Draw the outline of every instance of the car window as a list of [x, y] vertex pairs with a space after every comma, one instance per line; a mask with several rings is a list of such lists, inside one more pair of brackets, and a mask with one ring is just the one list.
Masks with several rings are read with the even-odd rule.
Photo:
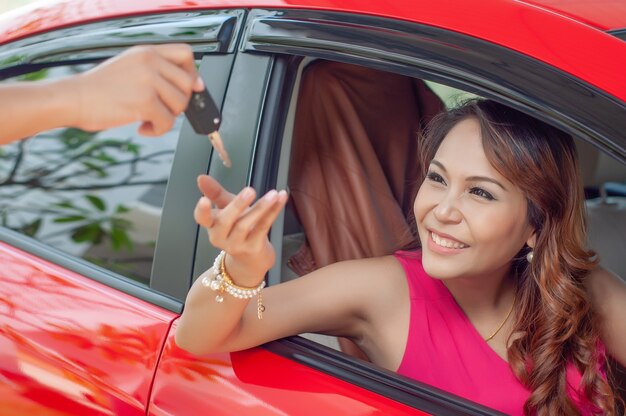
[[[88, 132], [73, 128], [63, 128], [45, 132], [18, 142], [0, 147], [0, 221], [2, 226], [16, 231], [55, 248], [145, 284], [149, 284], [151, 268], [165, 191], [183, 116], [176, 120], [172, 130], [158, 138], [143, 137], [137, 134], [137, 123], [97, 132]], [[51, 79], [85, 71], [93, 64], [72, 66], [59, 66], [25, 74], [7, 82]]]
[[[418, 185], [399, 187], [397, 183], [412, 184], [412, 176], [393, 177], [399, 163], [416, 171], [418, 162], [413, 143], [419, 139], [419, 131], [437, 109], [449, 108], [476, 95], [450, 86], [343, 63], [305, 59], [299, 68], [286, 125], [277, 182], [277, 188], [287, 187], [291, 195], [281, 224], [272, 230], [272, 239], [279, 247], [279, 262], [270, 273], [270, 284], [290, 280], [333, 262], [354, 258], [389, 254], [410, 242], [412, 202]], [[615, 247], [626, 247], [626, 165], [610, 159], [599, 150], [577, 139], [580, 163], [586, 192], [589, 232], [589, 246], [598, 252], [601, 264], [622, 277], [626, 276], [625, 264]], [[302, 334], [308, 339], [361, 358], [362, 354], [346, 341], [317, 334]], [[404, 115], [415, 120], [403, 124], [393, 116], [408, 106], [413, 109]], [[410, 239], [391, 239], [395, 235], [404, 236], [398, 227], [405, 227]], [[402, 149], [395, 154], [385, 145], [392, 141]], [[356, 200], [363, 195], [369, 195], [367, 204]], [[387, 110], [375, 104], [377, 98], [386, 104]], [[398, 94], [390, 93], [389, 86], [399, 87]], [[376, 87], [367, 80], [378, 80]], [[386, 228], [395, 231], [385, 235]], [[378, 120], [368, 119], [373, 114]]]

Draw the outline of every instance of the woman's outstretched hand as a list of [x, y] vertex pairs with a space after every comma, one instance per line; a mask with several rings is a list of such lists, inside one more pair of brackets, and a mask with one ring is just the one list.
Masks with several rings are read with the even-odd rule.
[[209, 176], [203, 175], [198, 177], [198, 187], [203, 195], [197, 203], [194, 213], [194, 217], [197, 223], [207, 229], [211, 244], [227, 253], [226, 262], [226, 267], [229, 273], [238, 285], [245, 286], [256, 286], [265, 274], [273, 265], [275, 261], [275, 252], [268, 238], [268, 232], [280, 211], [286, 204], [288, 197], [286, 191], [271, 190], [255, 202], [256, 192], [250, 187], [244, 188], [239, 194], [235, 195], [225, 190], [216, 180]]

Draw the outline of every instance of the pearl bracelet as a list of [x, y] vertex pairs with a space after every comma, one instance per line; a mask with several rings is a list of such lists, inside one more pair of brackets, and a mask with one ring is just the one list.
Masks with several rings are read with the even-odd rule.
[[235, 284], [225, 268], [225, 251], [221, 251], [215, 259], [212, 269], [214, 277], [210, 278], [208, 274], [204, 276], [201, 281], [202, 285], [211, 289], [211, 290], [220, 292], [215, 297], [216, 302], [221, 303], [224, 301], [223, 293], [225, 292], [238, 299], [250, 299], [258, 295], [257, 304], [257, 315], [258, 319], [262, 319], [262, 315], [265, 310], [265, 307], [262, 302], [262, 296], [261, 291], [266, 285], [265, 281], [261, 282], [257, 287], [253, 288], [239, 286]]

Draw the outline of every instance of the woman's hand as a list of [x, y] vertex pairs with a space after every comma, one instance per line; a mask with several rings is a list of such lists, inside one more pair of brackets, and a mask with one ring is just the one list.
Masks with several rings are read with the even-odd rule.
[[234, 195], [225, 190], [217, 181], [209, 176], [203, 175], [198, 178], [198, 186], [203, 195], [197, 203], [194, 213], [194, 217], [198, 224], [206, 228], [212, 245], [227, 252], [226, 263], [226, 268], [237, 285], [255, 287], [275, 262], [275, 252], [268, 238], [268, 232], [280, 211], [286, 204], [288, 197], [286, 192], [271, 190], [265, 195], [252, 205], [256, 195], [255, 191], [248, 187], [243, 189], [238, 195]]

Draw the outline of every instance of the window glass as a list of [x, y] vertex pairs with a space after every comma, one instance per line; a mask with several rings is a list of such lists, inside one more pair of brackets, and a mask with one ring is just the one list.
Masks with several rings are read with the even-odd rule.
[[[145, 284], [149, 283], [152, 262], [166, 186], [183, 116], [177, 119], [173, 129], [159, 138], [149, 138], [138, 135], [136, 124], [95, 132], [88, 132], [73, 128], [63, 128], [45, 132], [18, 142], [0, 147], [0, 224], [39, 241]], [[50, 79], [87, 70], [93, 65], [55, 67], [27, 74], [5, 82]]]

